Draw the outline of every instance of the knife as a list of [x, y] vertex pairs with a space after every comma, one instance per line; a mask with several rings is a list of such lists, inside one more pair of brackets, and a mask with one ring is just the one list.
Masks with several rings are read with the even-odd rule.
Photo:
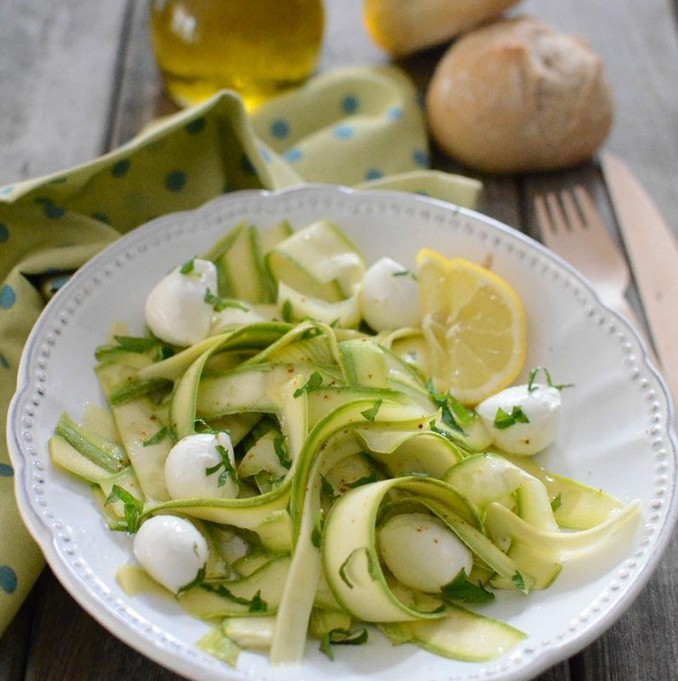
[[604, 153], [601, 158], [603, 171], [614, 210], [644, 309], [647, 321], [665, 380], [675, 399], [678, 399], [678, 249], [674, 235], [651, 198], [623, 160], [610, 153]]

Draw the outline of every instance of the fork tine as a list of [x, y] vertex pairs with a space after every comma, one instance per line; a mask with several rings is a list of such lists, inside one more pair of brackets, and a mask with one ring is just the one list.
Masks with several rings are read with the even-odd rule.
[[552, 230], [553, 229], [544, 198], [541, 194], [537, 194], [534, 198], [534, 205], [538, 224], [543, 234], [544, 229]]
[[554, 235], [559, 232], [567, 229], [564, 216], [560, 208], [556, 195], [552, 191], [545, 194], [537, 194], [534, 198], [534, 204], [537, 218], [542, 234], [546, 231]]
[[552, 192], [546, 194], [545, 200], [551, 217], [552, 231], [556, 233], [568, 231], [568, 222], [562, 208], [557, 195]]
[[[579, 202], [580, 198], [579, 193], [577, 193], [577, 200], [571, 192], [565, 190], [561, 192], [560, 197], [567, 220], [571, 230], [580, 229], [585, 229], [586, 226], [583, 220], [580, 211], [581, 206]], [[583, 192], [583, 188], [578, 186], [574, 189], [581, 189]]]
[[636, 318], [625, 297], [630, 278], [630, 272], [622, 255], [607, 228], [603, 218], [587, 190], [578, 184], [572, 191], [562, 190], [559, 196], [552, 192], [534, 196], [535, 211], [543, 243], [583, 272], [594, 284], [609, 304], [631, 320]]
[[578, 205], [585, 222], [597, 229], [601, 229], [606, 233], [606, 228], [598, 210], [591, 196], [582, 185], [576, 185], [574, 191]]

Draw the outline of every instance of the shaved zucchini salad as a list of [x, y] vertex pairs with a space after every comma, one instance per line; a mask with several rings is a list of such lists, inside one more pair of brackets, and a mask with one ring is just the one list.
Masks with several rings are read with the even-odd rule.
[[[175, 597], [189, 613], [214, 625], [197, 645], [235, 666], [241, 650], [260, 651], [274, 664], [300, 663], [311, 641], [333, 659], [339, 646], [364, 644], [379, 635], [453, 659], [482, 662], [506, 653], [526, 634], [483, 613], [484, 606], [506, 590], [525, 594], [550, 586], [568, 560], [609, 547], [639, 515], [638, 503], [625, 504], [602, 491], [544, 469], [532, 458], [557, 438], [561, 400], [577, 388], [554, 383], [547, 367], [534, 367], [524, 385], [512, 385], [523, 367], [525, 339], [524, 310], [507, 283], [477, 265], [424, 250], [414, 271], [386, 257], [368, 265], [359, 248], [332, 221], [320, 220], [296, 229], [287, 223], [264, 228], [241, 222], [203, 254], [190, 254], [160, 281], [145, 300], [146, 331], [138, 337], [115, 325], [110, 340], [96, 350], [96, 373], [109, 407], [88, 407], [80, 423], [64, 413], [49, 443], [53, 463], [91, 484], [110, 528], [130, 535], [130, 563], [119, 570], [118, 579], [128, 594], [155, 588]], [[489, 372], [480, 348], [499, 362]]]

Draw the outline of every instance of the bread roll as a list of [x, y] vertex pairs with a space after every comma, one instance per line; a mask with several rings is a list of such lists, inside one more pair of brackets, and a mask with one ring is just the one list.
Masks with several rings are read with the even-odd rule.
[[432, 135], [442, 150], [468, 167], [490, 173], [505, 173], [559, 169], [575, 165], [588, 159], [606, 138], [612, 125], [613, 107], [611, 93], [604, 76], [602, 60], [584, 40], [557, 31], [535, 18], [521, 17], [502, 20], [466, 34], [448, 50], [437, 66], [426, 96], [427, 115]]
[[481, 23], [500, 16], [504, 10], [520, 0], [364, 0], [363, 8], [366, 27], [373, 40], [386, 51], [394, 56], [404, 56], [414, 52], [449, 40], [453, 37]]

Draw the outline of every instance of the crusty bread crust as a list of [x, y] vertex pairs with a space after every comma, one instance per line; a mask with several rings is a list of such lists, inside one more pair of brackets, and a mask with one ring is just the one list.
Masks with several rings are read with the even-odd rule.
[[450, 40], [454, 37], [484, 22], [500, 16], [505, 10], [520, 0], [364, 0], [364, 16], [367, 29], [373, 40], [386, 51], [394, 56], [403, 56]]
[[468, 33], [449, 49], [438, 64], [427, 93], [426, 108], [431, 133], [442, 150], [468, 167], [491, 173], [505, 173], [559, 169], [572, 166], [587, 160], [603, 142], [611, 129], [613, 114], [612, 96], [604, 76], [602, 60], [583, 39], [559, 32], [534, 17], [519, 17], [498, 21]]

